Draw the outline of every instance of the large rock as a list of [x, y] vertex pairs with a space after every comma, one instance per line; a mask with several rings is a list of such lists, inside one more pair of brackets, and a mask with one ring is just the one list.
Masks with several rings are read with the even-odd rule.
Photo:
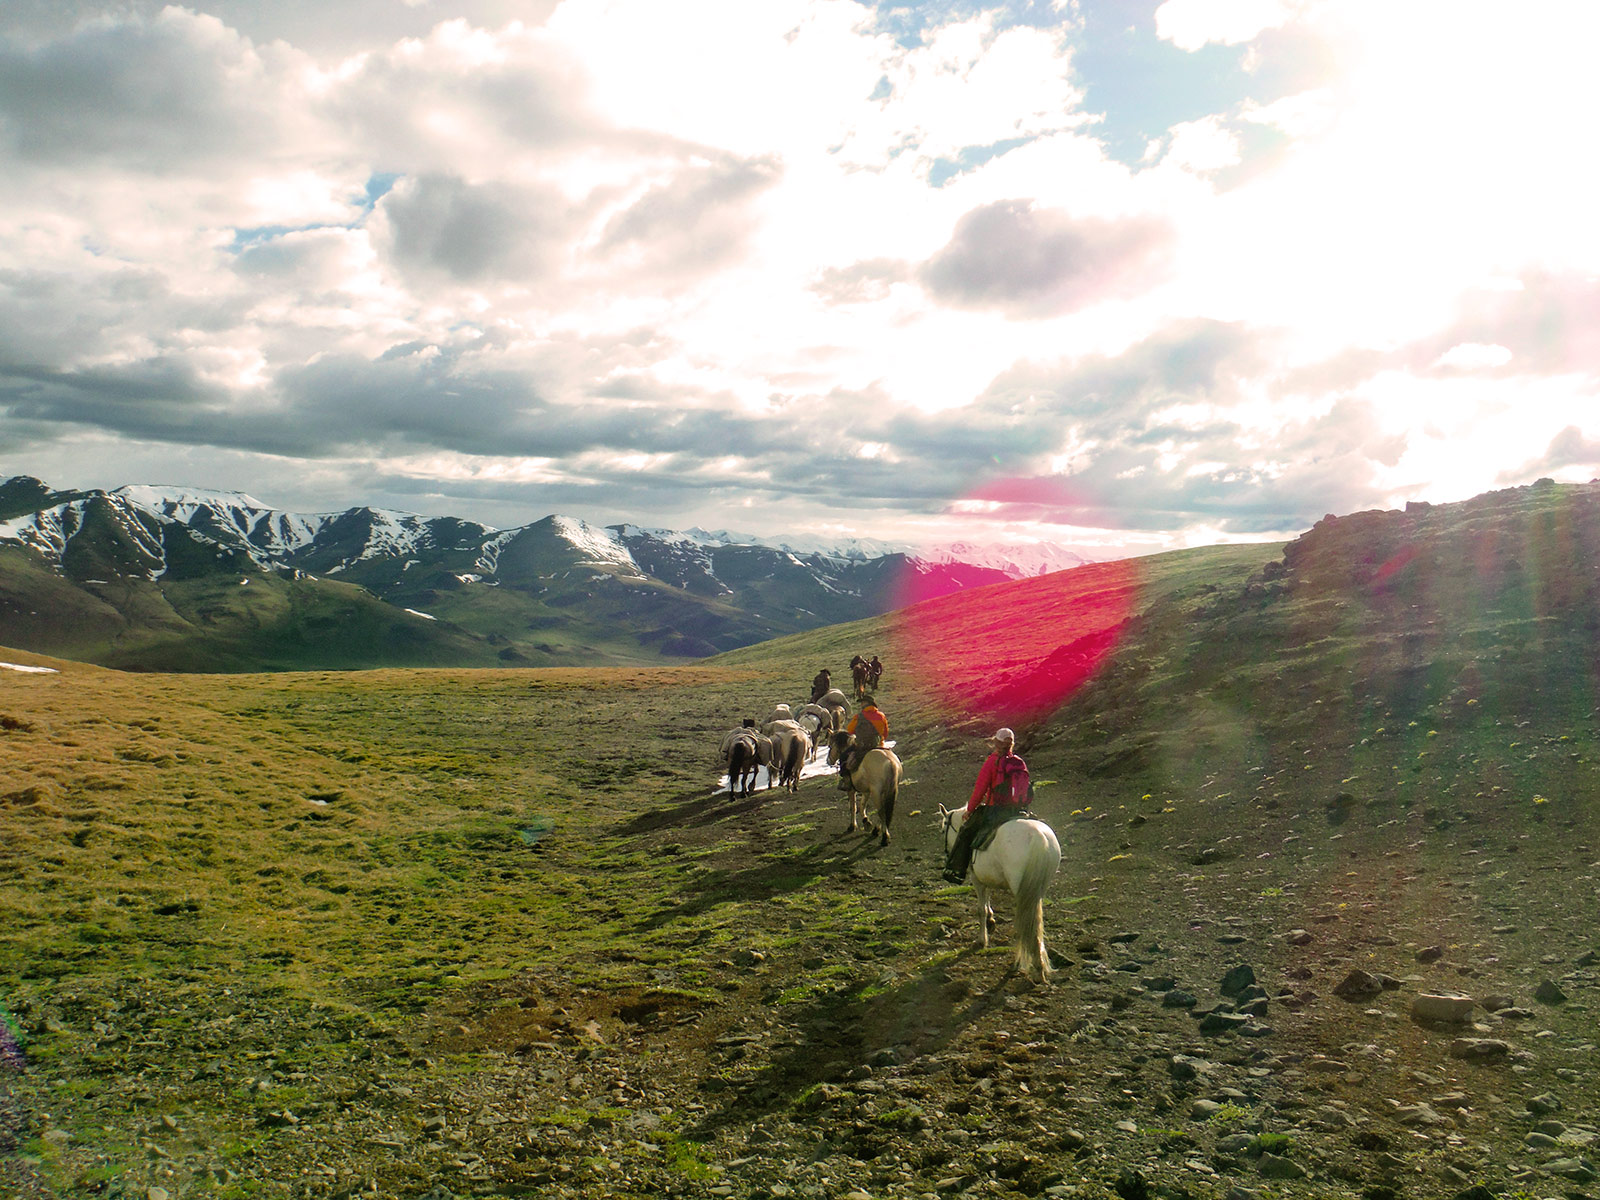
[[1469, 1060], [1488, 1061], [1503, 1059], [1509, 1055], [1511, 1048], [1509, 1044], [1498, 1039], [1458, 1038], [1451, 1043], [1450, 1052], [1452, 1057]]
[[1333, 993], [1340, 998], [1353, 1001], [1364, 1000], [1380, 994], [1383, 989], [1383, 983], [1380, 978], [1360, 969], [1354, 969], [1333, 988]]
[[1471, 996], [1436, 994], [1420, 994], [1414, 998], [1411, 1008], [1411, 1017], [1417, 1021], [1448, 1023], [1464, 1023], [1470, 1021], [1475, 1002]]
[[1236, 997], [1256, 982], [1256, 975], [1251, 965], [1241, 963], [1230, 968], [1225, 974], [1221, 982], [1219, 990], [1225, 996]]
[[1552, 980], [1547, 979], [1540, 984], [1534, 993], [1534, 999], [1542, 1004], [1554, 1005], [1564, 1003], [1568, 998], [1564, 991]]

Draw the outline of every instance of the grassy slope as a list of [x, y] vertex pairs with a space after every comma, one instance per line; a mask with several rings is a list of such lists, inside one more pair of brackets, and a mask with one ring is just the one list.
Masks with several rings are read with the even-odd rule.
[[[722, 1077], [744, 1108], [789, 1104], [883, 1044], [938, 1049], [987, 1009], [956, 1019], [941, 982], [955, 969], [995, 974], [995, 960], [952, 961], [946, 939], [969, 932], [965, 904], [928, 884], [929, 832], [911, 813], [964, 796], [991, 713], [957, 710], [896, 674], [895, 638], [936, 628], [961, 644], [989, 628], [996, 603], [1014, 604], [1055, 632], [1028, 651], [1021, 633], [1006, 655], [1012, 680], [1079, 628], [1063, 601], [1086, 577], [1065, 575], [937, 602], [941, 610], [822, 629], [670, 671], [413, 671], [267, 676], [134, 676], [63, 662], [57, 675], [0, 674], [0, 888], [11, 919], [0, 933], [0, 985], [27, 1039], [36, 1095], [77, 1138], [66, 1156], [34, 1143], [37, 1168], [64, 1195], [86, 1169], [143, 1178], [149, 1170], [136, 1138], [154, 1109], [207, 1129], [210, 1144], [271, 1159], [280, 1139], [258, 1123], [278, 1097], [241, 1090], [251, 1054], [343, 1086], [366, 1051], [416, 1094], [385, 1111], [416, 1116], [520, 1043], [581, 1044], [584, 1020], [619, 1038], [621, 1012], [695, 1013], [702, 1051], [741, 1001], [851, 1033]], [[1600, 831], [1586, 803], [1597, 759], [1584, 556], [1550, 554], [1525, 567], [1561, 497], [1494, 514], [1489, 557], [1480, 533], [1407, 575], [1380, 572], [1402, 552], [1355, 524], [1356, 541], [1301, 560], [1298, 591], [1262, 574], [1277, 547], [1214, 548], [1142, 560], [1136, 615], [1108, 666], [1061, 712], [1021, 728], [1047, 815], [1068, 852], [1050, 921], [1053, 945], [1088, 945], [1118, 929], [1141, 930], [1167, 968], [1210, 979], [1213, 934], [1236, 930], [1261, 973], [1311, 966], [1322, 994], [1353, 964], [1407, 973], [1414, 947], [1437, 942], [1455, 963], [1504, 986], [1533, 977], [1552, 950], [1568, 960], [1590, 934], [1569, 908]], [[870, 856], [838, 836], [839, 801], [826, 784], [746, 804], [708, 801], [717, 734], [740, 717], [800, 698], [816, 668], [877, 650], [890, 665], [883, 691], [909, 774], [893, 848]], [[1437, 1072], [1444, 1052], [1421, 1031], [1314, 1005], [1275, 1044], [1336, 1057], [1353, 1036], [1391, 1041], [1402, 1056], [1350, 1100], [1377, 1122], [1414, 1067]], [[1087, 979], [1056, 993], [1062, 1024], [1119, 1009], [1115, 988]], [[423, 1164], [396, 1159], [385, 1186], [421, 1191]], [[250, 1002], [233, 1032], [215, 997], [225, 984]], [[322, 1128], [307, 1134], [332, 1157], [348, 1137]], [[1516, 1151], [1494, 1147], [1480, 1165], [1504, 1175]], [[1281, 942], [1295, 926], [1317, 931], [1309, 953]], [[443, 1072], [411, 1063], [419, 1048], [455, 1064]], [[180, 1068], [198, 1056], [222, 1060], [217, 1076]], [[1545, 1063], [1525, 1075], [1529, 1089], [1555, 1084]], [[1527, 941], [1489, 936], [1502, 923], [1530, 931]], [[1557, 1038], [1589, 1020], [1575, 1004]], [[1566, 545], [1584, 545], [1568, 505]], [[155, 1020], [175, 1003], [191, 1020]]]

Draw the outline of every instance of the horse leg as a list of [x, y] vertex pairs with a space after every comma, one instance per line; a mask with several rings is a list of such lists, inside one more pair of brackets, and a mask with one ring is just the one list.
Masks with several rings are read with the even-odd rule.
[[990, 907], [987, 889], [974, 880], [974, 891], [979, 907], [979, 932], [976, 945], [980, 949], [987, 949], [989, 944], [989, 934], [994, 922], [993, 913]]

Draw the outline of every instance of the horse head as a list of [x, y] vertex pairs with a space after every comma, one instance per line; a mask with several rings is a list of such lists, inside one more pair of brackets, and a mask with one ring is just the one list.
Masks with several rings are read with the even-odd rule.
[[839, 731], [832, 734], [829, 740], [829, 748], [827, 761], [829, 765], [837, 765], [843, 758], [853, 740], [853, 735], [846, 731]]

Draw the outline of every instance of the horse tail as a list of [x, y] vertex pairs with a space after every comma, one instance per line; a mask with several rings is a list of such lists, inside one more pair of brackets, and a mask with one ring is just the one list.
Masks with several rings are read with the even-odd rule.
[[785, 760], [782, 767], [782, 781], [789, 786], [791, 790], [797, 790], [805, 754], [805, 743], [799, 735], [789, 739], [786, 749]]
[[1044, 943], [1043, 912], [1043, 898], [1059, 866], [1059, 854], [1051, 856], [1046, 845], [1036, 844], [1029, 852], [1016, 888], [1015, 945], [1017, 964], [1028, 976], [1042, 983], [1049, 981], [1052, 971], [1047, 948]]
[[900, 774], [899, 765], [891, 760], [886, 776], [880, 808], [883, 837], [886, 841], [893, 816], [897, 796]]

